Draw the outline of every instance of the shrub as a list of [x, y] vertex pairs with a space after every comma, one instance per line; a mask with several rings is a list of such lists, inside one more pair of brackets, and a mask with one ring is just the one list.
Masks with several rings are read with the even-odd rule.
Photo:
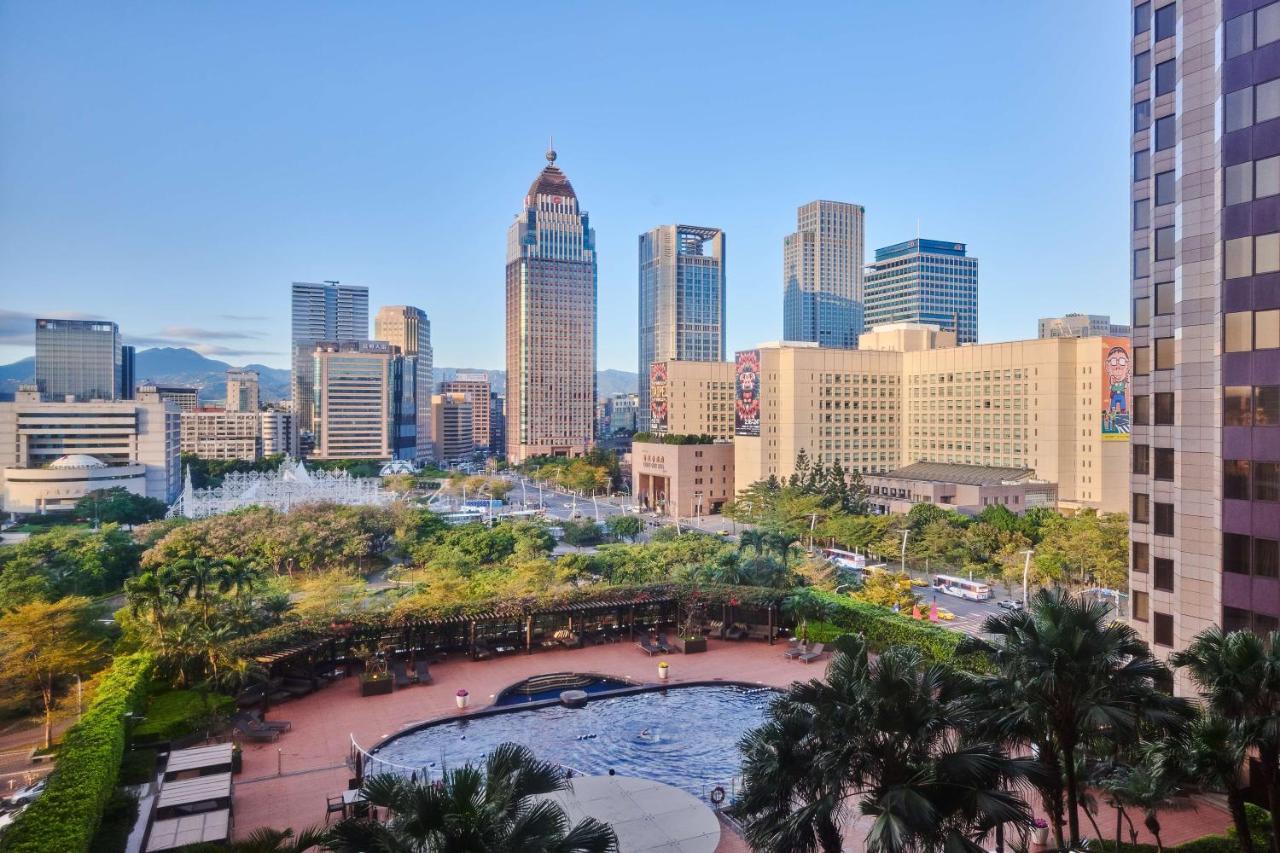
[[106, 805], [101, 823], [89, 846], [89, 853], [125, 853], [129, 836], [137, 819], [139, 811], [139, 802], [131, 793], [118, 789], [112, 796]]
[[166, 741], [199, 731], [212, 716], [230, 713], [234, 700], [227, 695], [190, 690], [171, 690], [154, 695], [147, 706], [144, 720], [133, 731], [133, 739], [139, 742]]
[[152, 665], [151, 657], [144, 653], [116, 657], [111, 668], [102, 680], [93, 701], [79, 722], [68, 730], [60, 747], [58, 763], [43, 794], [17, 818], [0, 841], [0, 851], [7, 853], [63, 853], [88, 850], [116, 786], [125, 744], [127, 715], [141, 707]]
[[[956, 656], [956, 650], [964, 635], [959, 632], [947, 630], [926, 621], [916, 620], [879, 606], [838, 595], [814, 590], [814, 594], [826, 607], [825, 620], [809, 625], [810, 640], [828, 642], [842, 633], [857, 633], [864, 637], [873, 650], [880, 651], [899, 645], [908, 645], [919, 648], [927, 661], [952, 664], [959, 668], [977, 672], [986, 666], [985, 662], [977, 655]], [[822, 636], [815, 635], [815, 627], [821, 627]]]
[[122, 760], [119, 781], [120, 785], [139, 785], [152, 781], [156, 778], [157, 756], [156, 749], [133, 749], [126, 752]]

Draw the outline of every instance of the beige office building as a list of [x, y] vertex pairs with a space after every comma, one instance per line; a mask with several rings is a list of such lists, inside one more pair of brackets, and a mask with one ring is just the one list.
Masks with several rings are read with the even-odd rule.
[[458, 373], [454, 379], [442, 382], [440, 388], [441, 394], [462, 393], [470, 404], [474, 449], [488, 450], [492, 443], [491, 418], [491, 388], [488, 375], [484, 373]]
[[650, 442], [635, 442], [632, 448], [632, 492], [638, 505], [675, 517], [695, 517], [719, 513], [725, 503], [732, 499], [735, 485], [733, 444], [728, 442], [679, 445]]
[[294, 415], [291, 411], [275, 410], [267, 410], [259, 413], [261, 434], [261, 451], [263, 455], [283, 455], [294, 457], [299, 456], [299, 449], [297, 445], [297, 431], [294, 424]]
[[734, 433], [734, 394], [735, 366], [733, 362], [719, 361], [685, 361], [669, 360], [654, 363], [651, 368], [649, 432], [655, 435], [708, 435], [716, 439], [732, 440]]
[[226, 390], [225, 411], [230, 412], [257, 412], [260, 407], [260, 378], [258, 372], [250, 370], [233, 370], [226, 371]]
[[1128, 444], [1128, 341], [1120, 338], [1062, 338], [954, 346], [954, 333], [919, 324], [892, 324], [863, 335], [854, 351], [783, 342], [759, 346], [759, 435], [736, 435], [736, 489], [773, 475], [784, 478], [793, 473], [796, 456], [803, 449], [810, 458], [869, 474], [885, 474], [920, 461], [1027, 470], [1034, 479], [1057, 484], [1058, 507], [1069, 511], [1086, 507], [1107, 511], [1127, 510]]
[[431, 328], [426, 311], [412, 306], [399, 305], [381, 307], [374, 318], [374, 338], [398, 347], [405, 360], [402, 382], [403, 386], [401, 420], [402, 439], [399, 443], [402, 448], [409, 444], [407, 434], [411, 427], [413, 448], [412, 459], [421, 462], [433, 458], [431, 446], [431, 399], [434, 388]]
[[464, 460], [472, 454], [475, 449], [472, 419], [473, 407], [466, 393], [458, 392], [432, 395], [433, 444], [437, 462], [452, 463]]
[[261, 454], [261, 421], [257, 412], [232, 412], [220, 410], [198, 410], [181, 414], [181, 452], [207, 459], [255, 461]]
[[380, 341], [319, 342], [314, 349], [314, 406], [312, 423], [315, 439], [313, 458], [386, 460], [394, 456], [395, 423], [394, 394], [400, 362], [397, 348]]

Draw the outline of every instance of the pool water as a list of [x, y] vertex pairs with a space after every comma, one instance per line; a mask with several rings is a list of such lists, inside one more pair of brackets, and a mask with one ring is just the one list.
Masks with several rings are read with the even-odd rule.
[[[377, 749], [365, 772], [373, 773], [402, 768], [417, 768], [420, 775], [437, 776], [446, 764], [451, 767], [480, 762], [492, 748], [508, 740], [528, 746], [540, 758], [589, 775], [605, 775], [608, 771], [667, 783], [704, 798], [717, 784], [729, 789], [741, 766], [737, 744], [745, 733], [761, 724], [766, 708], [776, 694], [772, 690], [732, 685], [691, 686], [591, 699], [584, 708], [570, 709], [558, 704], [436, 724], [396, 736]], [[378, 766], [385, 761], [397, 768]]]
[[530, 692], [523, 692], [531, 682], [537, 683], [539, 679], [532, 679], [504, 690], [493, 704], [497, 706], [524, 705], [536, 702], [558, 699], [563, 691], [570, 690], [578, 690], [592, 694], [628, 688], [636, 685], [626, 681], [600, 676], [576, 676], [565, 674], [573, 682]]

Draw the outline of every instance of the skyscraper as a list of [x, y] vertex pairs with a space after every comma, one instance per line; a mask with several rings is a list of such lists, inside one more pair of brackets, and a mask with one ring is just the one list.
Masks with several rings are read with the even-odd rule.
[[226, 391], [225, 410], [229, 412], [258, 412], [260, 406], [259, 373], [251, 370], [233, 369], [226, 372]]
[[639, 430], [648, 429], [650, 401], [650, 371], [655, 361], [721, 361], [725, 356], [725, 235], [721, 229], [682, 225], [665, 225], [642, 234], [639, 239], [639, 409], [637, 415]]
[[959, 344], [977, 342], [978, 322], [978, 259], [967, 256], [966, 244], [918, 238], [876, 250], [874, 263], [867, 270], [865, 300], [865, 322], [868, 329], [895, 321], [931, 324], [957, 333]]
[[453, 393], [463, 393], [472, 409], [471, 417], [474, 449], [488, 451], [492, 444], [491, 413], [491, 383], [487, 373], [458, 373], [454, 378], [440, 383], [440, 394], [447, 395]]
[[315, 384], [313, 398], [314, 458], [388, 460], [395, 455], [403, 362], [396, 347], [381, 341], [346, 341], [320, 341], [313, 350]]
[[136, 347], [129, 345], [121, 345], [122, 362], [121, 371], [121, 384], [120, 393], [121, 399], [133, 399], [137, 382], [136, 377]]
[[407, 448], [410, 436], [405, 432], [411, 429], [412, 453], [400, 455], [421, 462], [433, 459], [431, 426], [433, 382], [433, 353], [430, 321], [424, 310], [411, 306], [399, 305], [381, 307], [374, 319], [374, 338], [397, 346], [405, 358], [404, 395], [409, 409], [401, 414], [404, 419], [400, 444], [402, 449]]
[[555, 164], [556, 151], [547, 150], [548, 164], [528, 189], [523, 208], [508, 230], [506, 280], [507, 457], [513, 463], [541, 454], [576, 456], [586, 452], [593, 444], [595, 392], [597, 275], [594, 233], [567, 177]]
[[313, 370], [315, 345], [320, 341], [368, 339], [368, 291], [366, 287], [341, 285], [336, 281], [321, 283], [293, 282], [292, 287], [292, 361], [291, 392], [297, 429], [308, 434], [312, 429], [313, 392], [314, 378]]
[[70, 397], [78, 401], [124, 399], [122, 348], [118, 326], [113, 321], [87, 320], [42, 319], [35, 320], [35, 366], [36, 382], [39, 392], [59, 401]]
[[855, 348], [863, 327], [862, 314], [864, 245], [864, 207], [855, 204], [819, 200], [801, 206], [797, 212], [797, 231], [784, 239], [784, 338], [790, 341], [810, 341], [826, 347]]
[[1280, 112], [1280, 70], [1272, 60], [1280, 38], [1280, 7], [1273, 4], [1185, 0], [1133, 3], [1132, 79], [1133, 129], [1131, 147], [1133, 354], [1130, 618], [1161, 658], [1184, 647], [1208, 626], [1269, 632], [1280, 626], [1280, 600], [1276, 594], [1280, 565], [1280, 457], [1276, 453], [1280, 414], [1280, 316], [1275, 281], [1280, 270], [1280, 239], [1272, 214], [1280, 188]]

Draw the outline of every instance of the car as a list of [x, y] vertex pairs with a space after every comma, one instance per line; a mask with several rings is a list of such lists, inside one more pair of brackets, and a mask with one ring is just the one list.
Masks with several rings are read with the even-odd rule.
[[929, 589], [931, 586], [929, 579], [913, 578], [911, 584], [913, 588], [924, 589]]
[[727, 529], [721, 529], [717, 531], [718, 535], [724, 537], [728, 537], [732, 534]]
[[1020, 611], [1023, 607], [1021, 601], [1014, 599], [1005, 599], [997, 602], [997, 607], [1005, 610], [1014, 611]]
[[945, 621], [953, 621], [956, 617], [954, 613], [942, 607], [938, 607], [936, 611], [938, 619]]
[[8, 804], [14, 806], [24, 806], [29, 804], [39, 797], [45, 788], [47, 780], [43, 778], [38, 781], [28, 786], [18, 790], [4, 797], [3, 801]]

